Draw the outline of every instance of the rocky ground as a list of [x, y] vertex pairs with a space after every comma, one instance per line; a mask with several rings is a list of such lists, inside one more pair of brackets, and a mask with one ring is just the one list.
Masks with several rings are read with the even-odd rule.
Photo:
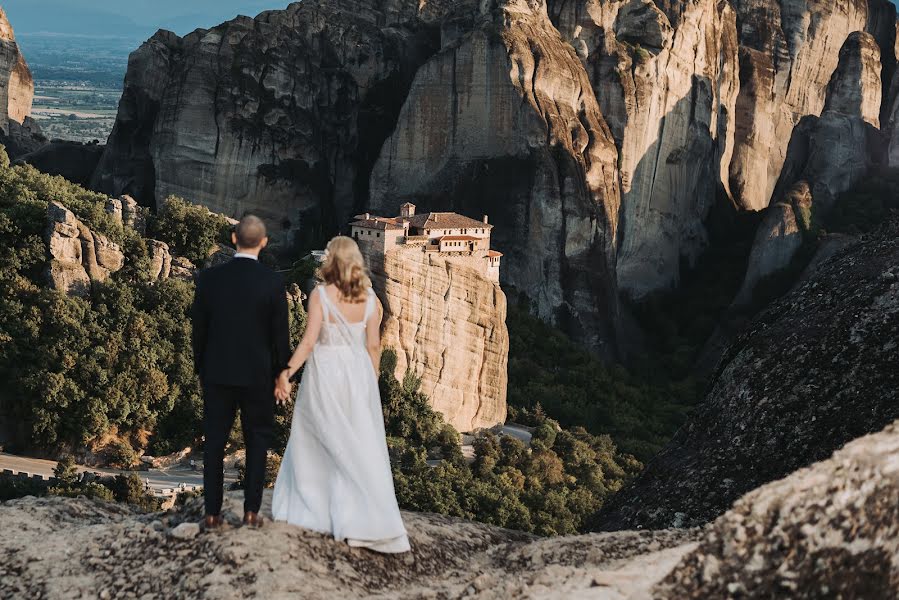
[[899, 421], [880, 433], [864, 437], [846, 446], [831, 459], [802, 470], [785, 479], [765, 486], [743, 497], [709, 529], [699, 547], [674, 569], [655, 593], [659, 597], [682, 600], [713, 598], [838, 598], [899, 598]]
[[340, 597], [437, 598], [579, 597], [608, 598], [647, 597], [649, 590], [692, 546], [699, 533], [694, 530], [606, 534], [546, 539], [435, 515], [405, 513], [414, 551], [406, 556], [382, 556], [344, 545], [324, 536], [279, 523], [269, 523], [262, 531], [237, 528], [240, 515], [240, 492], [229, 496], [225, 515], [233, 525], [218, 533], [197, 532], [202, 508], [198, 501], [175, 513], [140, 515], [125, 507], [82, 499], [21, 499], [0, 505], [0, 527], [5, 532], [0, 547], [5, 560], [0, 565], [0, 598], [328, 598]]
[[138, 514], [128, 507], [83, 499], [25, 498], [0, 504], [0, 556], [0, 598], [73, 598], [335, 598], [596, 598], [600, 599], [783, 598], [894, 598], [899, 590], [899, 420], [880, 433], [858, 439], [828, 459], [744, 496], [733, 508], [705, 529], [634, 531], [542, 539], [481, 524], [429, 514], [404, 514], [414, 550], [409, 555], [383, 556], [335, 542], [328, 537], [280, 523], [270, 523], [262, 530], [239, 529], [240, 492], [228, 495], [225, 513], [230, 525], [220, 532], [201, 532], [198, 524], [202, 509], [199, 499], [166, 514]]

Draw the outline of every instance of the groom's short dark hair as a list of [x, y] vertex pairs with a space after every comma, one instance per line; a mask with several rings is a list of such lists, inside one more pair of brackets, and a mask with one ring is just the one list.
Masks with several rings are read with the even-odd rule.
[[254, 215], [248, 214], [243, 217], [235, 227], [235, 233], [237, 240], [237, 245], [243, 248], [251, 249], [259, 246], [267, 236], [267, 232], [264, 222], [259, 218]]

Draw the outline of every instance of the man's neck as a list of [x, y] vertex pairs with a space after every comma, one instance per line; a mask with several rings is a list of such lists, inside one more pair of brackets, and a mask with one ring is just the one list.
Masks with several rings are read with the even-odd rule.
[[247, 258], [255, 260], [258, 260], [259, 253], [259, 249], [246, 249], [238, 247], [236, 252], [233, 258]]

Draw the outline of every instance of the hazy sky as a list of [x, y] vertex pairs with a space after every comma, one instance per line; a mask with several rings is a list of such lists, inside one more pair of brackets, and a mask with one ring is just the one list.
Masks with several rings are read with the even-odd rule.
[[27, 33], [45, 32], [122, 37], [147, 37], [160, 28], [170, 29], [179, 34], [184, 34], [199, 27], [211, 27], [240, 14], [254, 16], [266, 9], [283, 8], [289, 4], [291, 0], [0, 0], [0, 4], [5, 9], [16, 32]]

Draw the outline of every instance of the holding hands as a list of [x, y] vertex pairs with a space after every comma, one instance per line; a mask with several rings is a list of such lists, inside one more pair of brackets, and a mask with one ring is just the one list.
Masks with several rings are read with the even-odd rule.
[[290, 399], [292, 389], [292, 385], [290, 381], [290, 369], [286, 369], [280, 373], [280, 374], [276, 380], [274, 393], [276, 401], [279, 405], [284, 405], [288, 403]]

